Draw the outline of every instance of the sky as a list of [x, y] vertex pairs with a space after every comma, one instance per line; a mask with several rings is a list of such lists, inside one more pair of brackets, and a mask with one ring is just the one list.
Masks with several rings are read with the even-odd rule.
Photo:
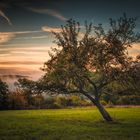
[[[133, 17], [140, 17], [140, 0], [0, 0], [0, 74], [1, 78], [5, 79], [10, 76], [12, 78], [21, 76], [25, 76], [29, 77], [34, 80], [38, 79], [43, 73], [40, 69], [43, 65], [43, 63], [49, 59], [48, 50], [55, 45], [53, 42], [54, 38], [51, 31], [59, 32], [60, 25], [64, 25], [68, 19], [72, 18], [77, 21], [83, 24], [86, 19], [88, 22], [92, 22], [95, 24], [102, 23], [106, 29], [108, 25], [108, 20], [110, 17], [114, 18], [118, 18], [125, 12], [128, 16]], [[135, 44], [134, 48], [131, 50], [131, 54], [134, 55], [140, 53], [140, 44]], [[138, 18], [137, 23], [136, 31], [140, 33], [140, 19]]]

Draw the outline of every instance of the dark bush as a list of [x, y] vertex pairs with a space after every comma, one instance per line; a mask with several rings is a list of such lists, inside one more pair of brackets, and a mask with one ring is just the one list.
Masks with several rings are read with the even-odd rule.
[[121, 96], [117, 102], [117, 104], [122, 105], [140, 105], [140, 96], [136, 95], [133, 95], [129, 96]]
[[9, 94], [8, 99], [8, 108], [11, 109], [24, 109], [28, 107], [28, 103], [25, 96], [22, 94], [18, 92], [13, 92]]

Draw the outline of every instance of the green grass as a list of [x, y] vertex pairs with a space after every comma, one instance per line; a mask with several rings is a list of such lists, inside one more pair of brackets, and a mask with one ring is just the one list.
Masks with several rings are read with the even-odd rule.
[[72, 109], [50, 110], [30, 110], [8, 111], [0, 111], [0, 140], [140, 140], [140, 108], [111, 108], [107, 109], [112, 116], [115, 120], [115, 122], [109, 124], [103, 121], [98, 111], [94, 108], [85, 108], [81, 109]]

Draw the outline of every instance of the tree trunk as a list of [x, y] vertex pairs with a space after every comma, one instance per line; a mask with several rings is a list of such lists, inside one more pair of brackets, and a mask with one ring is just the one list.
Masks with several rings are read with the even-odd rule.
[[105, 109], [102, 104], [98, 101], [95, 102], [97, 103], [94, 103], [98, 109], [105, 121], [109, 122], [113, 121], [113, 120], [109, 114]]
[[105, 109], [101, 103], [100, 103], [99, 99], [95, 99], [91, 96], [88, 94], [84, 92], [81, 93], [84, 95], [92, 101], [92, 102], [98, 109], [105, 121], [109, 122], [113, 121], [113, 120], [109, 114]]

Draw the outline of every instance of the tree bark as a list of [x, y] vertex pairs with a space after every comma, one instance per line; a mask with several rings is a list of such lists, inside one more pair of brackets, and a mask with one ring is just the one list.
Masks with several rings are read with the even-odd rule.
[[110, 115], [105, 109], [102, 104], [98, 101], [97, 101], [93, 104], [95, 104], [101, 114], [105, 121], [109, 122], [113, 121], [112, 117]]
[[91, 96], [88, 94], [83, 92], [83, 96], [84, 95], [92, 101], [92, 102], [97, 108], [101, 114], [105, 121], [109, 122], [113, 121], [112, 117], [108, 114], [110, 113], [108, 113], [100, 102], [99, 99], [95, 99]]

